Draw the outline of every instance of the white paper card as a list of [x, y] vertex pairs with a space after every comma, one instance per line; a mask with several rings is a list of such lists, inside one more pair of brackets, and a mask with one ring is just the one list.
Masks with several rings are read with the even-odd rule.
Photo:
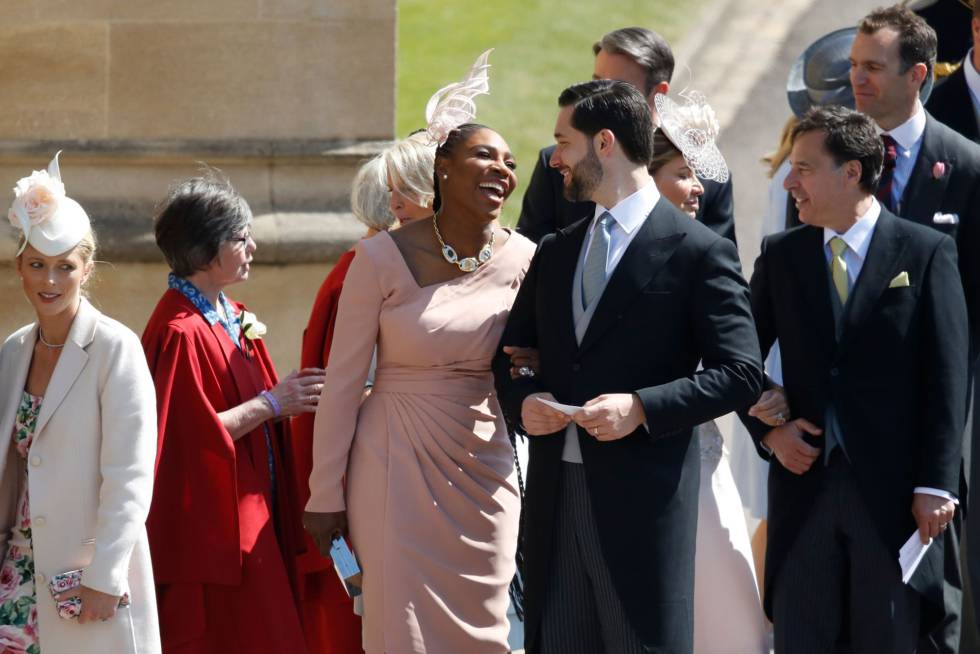
[[331, 545], [330, 555], [339, 576], [345, 580], [361, 572], [353, 553], [343, 538], [336, 538]]
[[563, 404], [546, 400], [541, 398], [535, 398], [539, 401], [549, 407], [569, 416], [573, 415], [579, 411], [582, 407]]
[[899, 561], [902, 572], [902, 581], [907, 584], [915, 572], [928, 548], [932, 542], [931, 538], [927, 544], [922, 544], [917, 529], [901, 548], [899, 554]]

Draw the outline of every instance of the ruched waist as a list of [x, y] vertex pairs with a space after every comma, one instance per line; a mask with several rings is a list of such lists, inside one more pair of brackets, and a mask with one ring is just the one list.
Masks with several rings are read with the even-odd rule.
[[478, 370], [435, 367], [431, 368], [380, 368], [376, 371], [373, 393], [406, 393], [451, 396], [476, 396], [485, 397], [495, 395], [493, 376], [490, 370]]

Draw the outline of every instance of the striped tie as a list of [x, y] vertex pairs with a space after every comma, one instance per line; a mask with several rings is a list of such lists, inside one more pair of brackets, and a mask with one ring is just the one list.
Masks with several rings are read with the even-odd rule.
[[606, 267], [610, 238], [610, 230], [613, 218], [608, 211], [602, 214], [593, 232], [583, 270], [582, 285], [584, 306], [589, 307], [602, 291], [606, 281]]
[[828, 242], [832, 253], [831, 266], [832, 277], [834, 286], [842, 305], [846, 303], [848, 296], [848, 279], [847, 266], [844, 260], [843, 255], [848, 246], [842, 238], [835, 236]]

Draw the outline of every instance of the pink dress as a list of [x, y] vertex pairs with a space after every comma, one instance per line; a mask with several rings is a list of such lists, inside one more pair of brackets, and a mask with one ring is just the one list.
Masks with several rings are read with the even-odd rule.
[[[360, 243], [344, 285], [326, 379], [315, 423], [310, 512], [347, 511], [352, 545], [364, 571], [363, 645], [367, 654], [431, 653], [500, 654], [508, 651], [508, 587], [514, 573], [520, 507], [513, 452], [495, 393], [490, 365], [518, 289], [534, 251], [534, 244], [515, 232], [479, 270], [447, 282], [419, 287], [390, 235], [383, 233]], [[362, 405], [360, 401], [376, 342], [378, 350], [374, 390]]]

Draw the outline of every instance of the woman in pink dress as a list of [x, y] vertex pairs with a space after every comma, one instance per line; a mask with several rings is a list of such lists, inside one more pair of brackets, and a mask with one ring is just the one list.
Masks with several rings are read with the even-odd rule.
[[[499, 654], [507, 651], [509, 586], [514, 573], [520, 505], [513, 451], [495, 394], [490, 364], [510, 308], [535, 248], [528, 239], [496, 225], [502, 206], [517, 184], [510, 148], [495, 131], [469, 123], [452, 131], [436, 153], [436, 215], [360, 242], [344, 286], [331, 355], [314, 432], [314, 463], [305, 523], [325, 552], [335, 532], [347, 531], [364, 573], [364, 647], [368, 654], [433, 653]], [[376, 343], [378, 350], [374, 390], [363, 404], [358, 404]]]

